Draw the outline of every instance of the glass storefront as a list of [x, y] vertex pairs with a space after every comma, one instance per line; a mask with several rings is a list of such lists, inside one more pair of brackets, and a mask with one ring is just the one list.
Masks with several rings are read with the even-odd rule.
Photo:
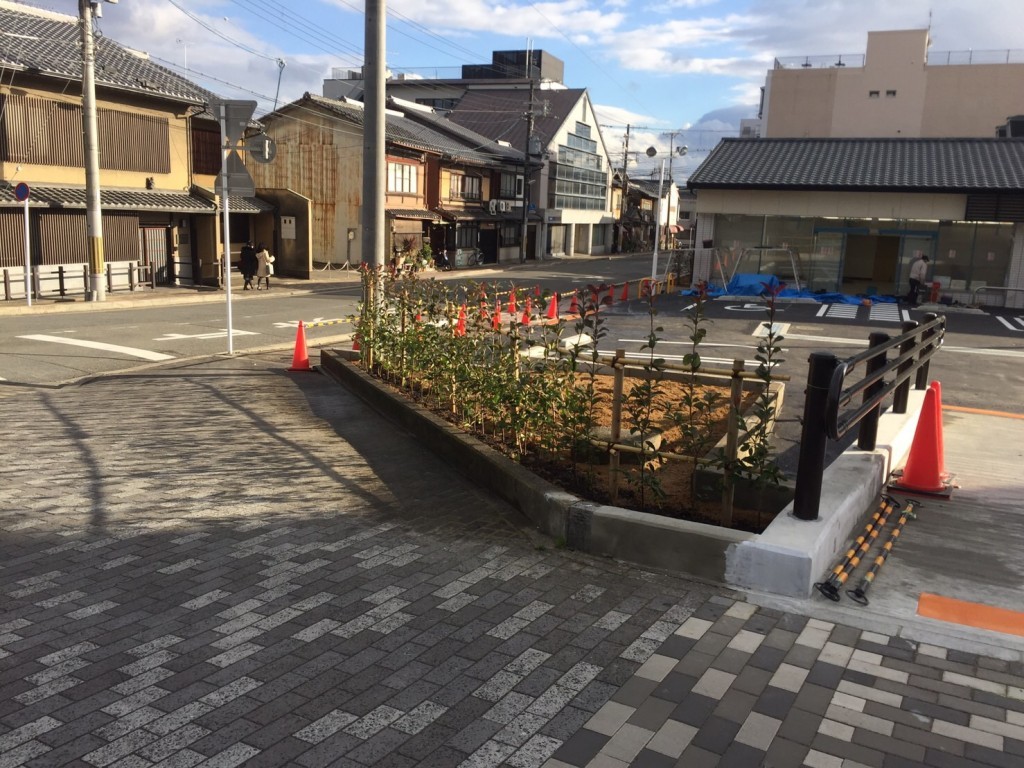
[[[932, 263], [929, 277], [949, 293], [966, 292], [981, 285], [1005, 285], [1010, 263], [1014, 225], [1007, 223], [940, 222], [930, 221], [804, 218], [716, 214], [713, 240], [726, 281], [739, 264], [744, 248], [787, 248], [796, 250], [801, 271], [800, 282], [813, 291], [877, 294], [901, 294], [906, 291], [909, 266], [918, 252], [928, 255]], [[715, 283], [721, 279], [717, 263], [713, 264], [711, 278]]]

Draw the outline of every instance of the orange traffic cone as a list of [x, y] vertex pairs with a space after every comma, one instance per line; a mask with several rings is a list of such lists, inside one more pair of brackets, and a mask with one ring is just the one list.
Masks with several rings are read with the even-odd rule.
[[300, 319], [297, 331], [292, 366], [287, 370], [292, 371], [309, 371], [313, 370], [310, 365], [308, 354], [303, 322]]
[[944, 443], [942, 423], [942, 400], [941, 383], [937, 381], [931, 381], [930, 386], [935, 389], [936, 395], [936, 402], [935, 406], [936, 410], [938, 427], [938, 457], [940, 462], [939, 471], [941, 477], [946, 481], [951, 479], [945, 469], [944, 460]]
[[628, 281], [623, 284], [620, 301], [629, 301], [629, 285]]
[[361, 351], [360, 339], [359, 334], [354, 334], [352, 341], [352, 351]]
[[492, 330], [497, 331], [501, 329], [501, 319], [502, 315], [500, 305], [500, 303], [496, 301], [494, 313], [492, 319]]
[[528, 296], [525, 302], [525, 306], [524, 311], [521, 318], [521, 324], [526, 326], [530, 325], [532, 310], [531, 300]]
[[516, 297], [516, 293], [515, 289], [512, 289], [509, 294], [508, 307], [508, 313], [514, 317], [517, 311]]
[[615, 299], [615, 286], [611, 284], [608, 288], [608, 292], [607, 299], [606, 303], [610, 306], [614, 305]]
[[569, 314], [574, 315], [579, 314], [578, 299], [577, 293], [575, 291], [572, 296], [570, 305], [569, 310]]
[[466, 306], [463, 304], [460, 308], [455, 331], [455, 335], [458, 337], [464, 337], [466, 334]]
[[930, 386], [927, 390], [907, 462], [898, 480], [889, 484], [890, 490], [944, 497], [948, 499], [952, 492], [952, 485], [943, 481], [942, 472], [944, 461], [940, 453], [941, 415], [937, 408], [938, 400], [935, 388]]
[[554, 293], [551, 298], [547, 309], [546, 316], [547, 320], [556, 320], [558, 313], [558, 305], [559, 297], [557, 293]]

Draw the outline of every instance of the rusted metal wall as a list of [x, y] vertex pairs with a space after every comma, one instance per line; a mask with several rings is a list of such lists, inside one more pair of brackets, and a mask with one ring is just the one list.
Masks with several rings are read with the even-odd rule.
[[266, 132], [277, 141], [277, 155], [273, 163], [263, 164], [246, 161], [247, 166], [258, 188], [290, 190], [310, 199], [312, 261], [338, 263], [345, 262], [349, 246], [346, 229], [359, 226], [361, 201], [362, 135], [361, 130], [342, 121], [330, 119], [309, 110], [296, 109], [268, 123]]

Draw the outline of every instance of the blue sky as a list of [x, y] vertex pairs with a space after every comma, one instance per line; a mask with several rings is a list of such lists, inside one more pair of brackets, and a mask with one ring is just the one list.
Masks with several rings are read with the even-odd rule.
[[[736, 135], [740, 117], [756, 115], [759, 89], [775, 57], [817, 55], [864, 54], [868, 30], [932, 28], [932, 51], [1023, 49], [1024, 4], [1018, 0], [817, 0], [559, 0], [544, 2], [487, 0], [388, 0], [387, 62], [390, 69], [431, 76], [452, 76], [463, 63], [489, 63], [492, 51], [531, 47], [548, 51], [565, 62], [565, 85], [588, 88], [603, 125], [607, 146], [620, 163], [624, 124], [634, 125], [630, 149], [655, 146], [665, 158], [670, 142], [689, 146], [688, 156], [674, 161], [675, 176], [682, 181], [722, 136]], [[280, 74], [280, 98], [283, 103], [309, 91], [319, 93], [332, 68], [358, 68], [362, 62], [365, 20], [362, 0], [122, 0], [118, 5], [104, 4], [101, 32], [121, 43], [142, 50], [227, 98], [258, 98], [263, 111], [272, 108]], [[28, 4], [77, 16], [77, 0], [28, 0]], [[639, 168], [652, 173], [658, 162], [644, 160]]]

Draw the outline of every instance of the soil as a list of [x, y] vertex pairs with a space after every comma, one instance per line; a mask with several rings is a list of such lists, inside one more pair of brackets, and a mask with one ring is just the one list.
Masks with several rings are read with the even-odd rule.
[[[669, 517], [719, 525], [721, 509], [720, 493], [712, 490], [709, 498], [692, 498], [692, 478], [694, 466], [691, 461], [670, 459], [660, 462], [648, 462], [647, 469], [657, 480], [661, 493], [655, 494], [649, 487], [644, 491], [642, 504], [639, 489], [639, 463], [623, 453], [617, 486], [617, 498], [613, 500], [611, 476], [605, 456], [598, 456], [593, 463], [580, 462], [573, 467], [567, 462], [553, 463], [532, 455], [522, 462], [532, 471], [567, 490], [596, 502], [645, 511]], [[712, 438], [709, 442], [713, 447], [726, 434], [729, 405], [729, 386], [713, 386], [697, 384], [695, 394], [699, 398], [706, 392], [713, 391], [717, 394], [717, 407], [711, 410]], [[655, 422], [662, 435], [661, 453], [684, 455], [683, 429], [675, 424], [662, 406]], [[773, 515], [734, 507], [732, 528], [760, 533], [772, 519]], [[596, 423], [609, 428], [612, 421], [612, 377], [599, 377], [596, 382], [601, 395], [597, 408]], [[679, 410], [688, 392], [688, 385], [672, 381], [661, 381], [658, 385], [660, 402]], [[740, 411], [745, 411], [757, 396], [752, 392], [744, 392]], [[628, 417], [623, 413], [621, 435], [629, 436]], [[630, 391], [631, 380], [626, 380], [626, 394]]]
[[[648, 483], [641, 499], [638, 462], [623, 451], [618, 475], [617, 496], [613, 498], [612, 477], [604, 451], [597, 447], [591, 460], [573, 464], [568, 457], [554, 461], [531, 453], [521, 459], [523, 465], [550, 482], [591, 501], [692, 521], [719, 525], [721, 510], [720, 490], [711, 490], [708, 498], [692, 498], [693, 461], [671, 459], [649, 462], [645, 470], [654, 476], [661, 493], [654, 493]], [[655, 426], [662, 434], [661, 453], [684, 455], [683, 429], [674, 423], [665, 406], [680, 410], [689, 386], [680, 382], [663, 380], [658, 383], [660, 407], [656, 409]], [[697, 398], [712, 390], [718, 395], [711, 417], [712, 429], [709, 445], [714, 446], [726, 434], [729, 396], [729, 386], [698, 385], [694, 388]], [[735, 505], [732, 528], [760, 533], [773, 520], [774, 514], [743, 509]], [[612, 422], [612, 376], [599, 376], [595, 382], [599, 394], [595, 422], [608, 429]], [[477, 436], [498, 450], [507, 454], [507, 447], [489, 435]], [[756, 397], [754, 392], [744, 392], [740, 411], [745, 411]], [[623, 408], [621, 434], [627, 438], [630, 433], [628, 417]], [[429, 407], [429, 403], [407, 391], [402, 392]], [[627, 379], [625, 388], [627, 395], [636, 381]], [[449, 421], [456, 422], [450, 413], [438, 413]]]

